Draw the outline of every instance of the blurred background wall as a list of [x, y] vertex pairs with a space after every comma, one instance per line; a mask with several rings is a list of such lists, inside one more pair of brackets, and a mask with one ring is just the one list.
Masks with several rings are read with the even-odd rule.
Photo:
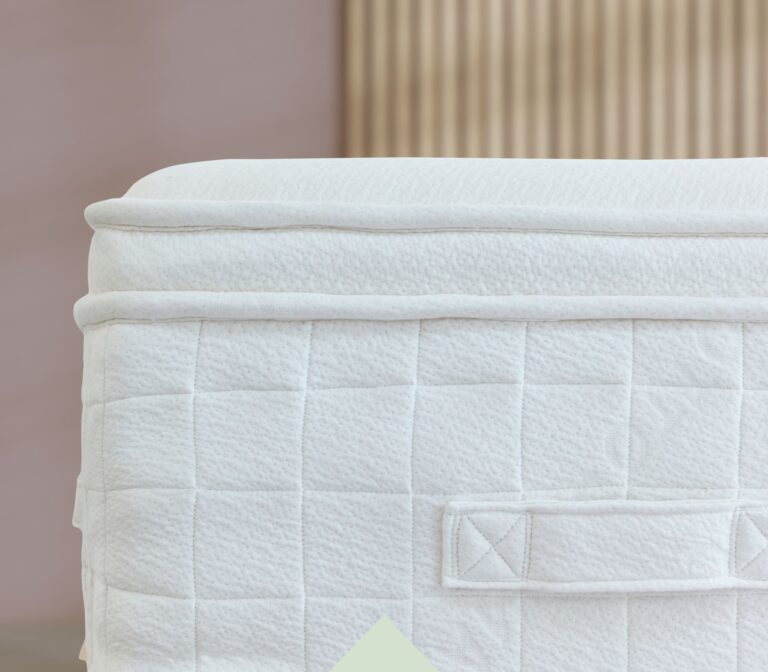
[[16, 672], [81, 670], [74, 661], [80, 635], [79, 536], [70, 524], [79, 455], [81, 338], [71, 318], [72, 303], [86, 291], [86, 260], [90, 233], [81, 216], [85, 204], [121, 194], [138, 177], [169, 164], [214, 158], [391, 155], [577, 156], [630, 158], [765, 155], [768, 149], [768, 0], [215, 0], [2, 0], [0, 10], [0, 299], [3, 309], [0, 360], [0, 671]]
[[0, 7], [0, 300], [2, 307], [0, 361], [0, 671], [75, 670], [81, 608], [78, 533], [71, 526], [74, 480], [79, 468], [81, 337], [70, 316], [73, 302], [86, 292], [86, 262], [90, 232], [81, 215], [85, 204], [119, 195], [140, 176], [169, 164], [214, 158], [332, 156], [340, 152], [342, 18], [340, 1], [333, 0], [1, 0]]
[[758, 0], [349, 0], [344, 30], [348, 47], [345, 63], [345, 146], [348, 155], [407, 155], [623, 158], [674, 158], [765, 155], [768, 150], [766, 127], [768, 76], [768, 1]]

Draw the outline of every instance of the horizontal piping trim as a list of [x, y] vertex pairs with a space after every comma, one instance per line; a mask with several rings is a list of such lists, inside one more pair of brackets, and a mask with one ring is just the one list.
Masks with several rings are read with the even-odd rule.
[[454, 502], [447, 505], [443, 519], [442, 583], [447, 589], [508, 590], [559, 593], [647, 593], [701, 591], [740, 588], [768, 588], [768, 505], [743, 501], [667, 501], [513, 502]]
[[302, 202], [215, 201], [117, 198], [94, 203], [85, 209], [85, 218], [93, 229], [111, 228], [163, 232], [228, 230], [322, 229], [382, 233], [424, 233], [446, 231], [494, 231], [516, 233], [564, 233], [604, 235], [671, 236], [768, 236], [768, 214], [759, 210], [596, 209], [541, 206], [447, 204], [443, 205], [402, 205]]
[[74, 305], [75, 320], [80, 328], [109, 321], [218, 320], [313, 320], [317, 319], [382, 320], [388, 321], [451, 318], [494, 319], [529, 321], [550, 321], [592, 319], [668, 319], [734, 321], [768, 321], [768, 297], [740, 298], [686, 297], [639, 297], [609, 296], [580, 297], [539, 296], [415, 295], [340, 295], [299, 293], [123, 291], [86, 295]]

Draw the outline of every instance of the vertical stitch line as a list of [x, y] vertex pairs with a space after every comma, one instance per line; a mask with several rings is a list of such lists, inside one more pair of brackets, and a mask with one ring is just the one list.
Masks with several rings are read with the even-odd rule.
[[525, 397], [527, 358], [528, 336], [529, 322], [525, 322], [523, 330], [523, 347], [521, 369], [519, 414], [518, 463], [520, 499], [523, 500], [524, 482], [524, 411], [525, 407], [524, 403]]
[[415, 516], [414, 493], [415, 489], [414, 468], [415, 424], [416, 420], [419, 373], [420, 349], [423, 320], [420, 320], [417, 327], [414, 380], [413, 401], [411, 419], [409, 466], [410, 486], [409, 498], [410, 508], [411, 558], [410, 615], [410, 637], [412, 643], [414, 639], [415, 582]]
[[737, 542], [738, 526], [741, 515], [741, 509], [738, 505], [735, 506], [731, 516], [730, 524], [729, 553], [729, 574], [735, 577], [738, 571], [736, 559], [736, 546]]
[[[526, 321], [523, 330], [523, 345], [520, 388], [519, 427], [520, 425], [518, 450], [519, 454], [518, 468], [519, 472], [520, 500], [524, 500], [524, 409], [527, 361], [528, 333], [530, 322]], [[519, 609], [518, 640], [519, 672], [523, 670], [524, 604], [524, 592], [518, 590]], [[526, 546], [528, 546], [530, 536], [530, 513], [526, 518]], [[528, 577], [528, 560], [524, 559], [525, 564], [523, 581]]]
[[630, 629], [630, 599], [629, 595], [625, 595], [625, 636], [626, 658], [626, 672], [631, 672], [631, 668]]
[[196, 553], [198, 486], [198, 451], [197, 428], [197, 378], [199, 362], [200, 347], [204, 321], [202, 319], [198, 329], [193, 370], [191, 403], [192, 421], [193, 482], [192, 503], [192, 537], [191, 541], [192, 571], [193, 623], [194, 669], [197, 670], [199, 665], [198, 609], [197, 592], [197, 560]]
[[524, 581], [528, 581], [530, 567], [533, 524], [533, 517], [530, 511], [526, 513], [525, 526], [526, 524], [525, 533], [525, 549], [523, 562], [524, 562], [523, 574], [522, 578]]
[[631, 320], [630, 353], [630, 364], [628, 385], [627, 433], [626, 462], [625, 495], [625, 499], [629, 499], [629, 494], [631, 481], [632, 463], [632, 426], [633, 404], [633, 393], [635, 358], [635, 320]]
[[[629, 494], [631, 481], [632, 465], [632, 426], [633, 404], [633, 392], [635, 361], [635, 356], [636, 322], [633, 318], [630, 322], [631, 335], [630, 333], [630, 366], [628, 382], [627, 438], [626, 463], [625, 499], [629, 499]], [[630, 598], [628, 594], [625, 597], [625, 602], [626, 672], [630, 672], [631, 666], [630, 637]]]
[[519, 665], [519, 672], [523, 672], [523, 638], [524, 628], [523, 624], [524, 618], [524, 595], [522, 590], [518, 590], [519, 604], [519, 639], [518, 643]]
[[735, 672], [740, 672], [741, 668], [740, 643], [740, 618], [739, 614], [740, 610], [740, 592], [737, 588], [735, 592], [735, 665]]
[[460, 571], [460, 533], [461, 525], [463, 518], [460, 514], [456, 516], [454, 539], [455, 553], [455, 576], [458, 578]]
[[107, 358], [109, 338], [112, 330], [112, 324], [105, 331], [102, 362], [102, 416], [101, 439], [100, 443], [103, 510], [103, 545], [102, 554], [104, 585], [104, 617], [103, 621], [104, 635], [104, 668], [106, 672], [109, 666], [108, 615], [108, 602], [109, 588], [107, 570], [107, 545], [108, 541], [107, 532], [107, 515], [108, 493], [106, 485], [105, 450], [105, 431], [107, 408], [106, 398], [107, 384]]
[[299, 481], [300, 550], [301, 554], [301, 574], [302, 578], [301, 599], [302, 634], [302, 647], [303, 669], [307, 671], [307, 629], [306, 606], [306, 572], [304, 526], [304, 484], [305, 438], [306, 412], [310, 378], [310, 371], [314, 322], [309, 322], [307, 342], [304, 389], [302, 404], [301, 435], [300, 440]]
[[744, 388], [745, 362], [745, 323], [741, 321], [740, 330], [740, 371], [739, 394], [738, 422], [736, 455], [736, 499], [740, 501], [741, 495], [741, 462], [743, 426]]

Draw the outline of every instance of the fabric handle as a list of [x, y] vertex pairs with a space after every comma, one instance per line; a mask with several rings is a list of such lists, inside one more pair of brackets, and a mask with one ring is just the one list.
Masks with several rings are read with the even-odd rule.
[[443, 522], [443, 586], [455, 589], [525, 590], [562, 593], [605, 592], [676, 592], [737, 588], [768, 588], [768, 507], [744, 502], [678, 502], [607, 501], [540, 503], [529, 502], [493, 503], [453, 502], [446, 507]]

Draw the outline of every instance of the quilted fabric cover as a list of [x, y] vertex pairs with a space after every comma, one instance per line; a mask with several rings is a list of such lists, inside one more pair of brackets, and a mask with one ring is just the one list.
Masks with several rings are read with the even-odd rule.
[[768, 206], [768, 179], [764, 161], [614, 162], [356, 160], [352, 161], [227, 162], [177, 167], [144, 179], [124, 197], [89, 210], [95, 234], [90, 267], [91, 292], [75, 309], [85, 335], [83, 457], [74, 522], [83, 530], [83, 575], [89, 669], [98, 672], [327, 671], [381, 615], [387, 615], [441, 671], [608, 672], [763, 672], [768, 656], [768, 325], [765, 239], [759, 209]]

